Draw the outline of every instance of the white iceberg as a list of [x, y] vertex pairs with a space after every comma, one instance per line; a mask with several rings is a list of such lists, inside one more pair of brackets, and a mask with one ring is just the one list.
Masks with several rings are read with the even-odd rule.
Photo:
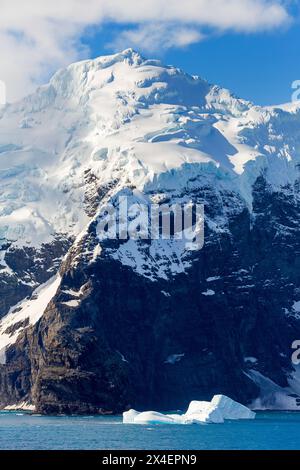
[[202, 401], [192, 401], [189, 406], [187, 411], [184, 416], [186, 424], [191, 423], [191, 424], [196, 423], [224, 423], [224, 418], [218, 407], [210, 402]]
[[173, 417], [156, 412], [152, 411], [147, 411], [149, 412], [143, 412], [138, 414], [134, 419], [134, 423], [137, 424], [148, 424], [152, 425], [159, 424], [177, 424]]
[[215, 395], [212, 400], [211, 403], [219, 409], [225, 420], [246, 419], [255, 419], [255, 413], [245, 406], [233, 400], [226, 396], [222, 395]]
[[163, 424], [204, 424], [213, 423], [218, 424], [222, 423], [226, 420], [253, 419], [255, 418], [255, 413], [245, 406], [223, 395], [215, 395], [211, 401], [192, 401], [189, 406], [185, 414], [164, 414], [152, 411], [138, 412], [135, 410], [130, 410], [124, 413], [123, 414], [123, 423], [128, 424], [146, 424], [150, 425]]
[[133, 424], [135, 419], [140, 413], [137, 411], [133, 409], [132, 409], [128, 411], [123, 413], [123, 423], [126, 424]]
[[173, 420], [174, 424], [188, 424], [185, 421], [185, 415], [175, 414], [169, 414], [165, 415], [167, 416]]

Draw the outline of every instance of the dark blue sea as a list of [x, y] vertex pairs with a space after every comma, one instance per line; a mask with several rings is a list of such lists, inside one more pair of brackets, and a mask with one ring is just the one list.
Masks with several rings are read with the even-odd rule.
[[14, 449], [21, 450], [65, 450], [69, 449], [90, 450], [104, 449], [109, 450], [126, 449], [155, 450], [248, 449], [300, 449], [300, 413], [294, 412], [259, 412], [255, 420], [245, 421], [234, 421], [223, 424], [197, 425], [159, 425], [155, 426], [127, 425], [122, 424], [122, 417], [54, 417], [2, 412], [0, 416], [0, 450]]

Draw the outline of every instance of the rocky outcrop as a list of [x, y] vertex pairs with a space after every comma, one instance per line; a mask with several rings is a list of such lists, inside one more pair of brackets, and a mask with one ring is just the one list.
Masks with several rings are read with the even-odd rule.
[[250, 368], [259, 371], [282, 387], [287, 386], [287, 377], [292, 370], [291, 359], [291, 344], [300, 333], [300, 324], [292, 313], [292, 299], [299, 297], [299, 223], [299, 200], [294, 188], [287, 188], [284, 193], [270, 192], [263, 177], [255, 182], [253, 194], [253, 214], [246, 210], [229, 218], [229, 232], [216, 235], [206, 226], [206, 243], [203, 249], [195, 254], [190, 270], [169, 280], [152, 281], [105, 255], [87, 264], [86, 254], [96, 242], [95, 224], [91, 224], [89, 232], [79, 245], [74, 245], [61, 269], [62, 279], [60, 287], [40, 321], [21, 335], [16, 343], [7, 350], [7, 363], [1, 370], [0, 395], [4, 403], [25, 400], [32, 401], [40, 413], [117, 413], [133, 406], [137, 408], [171, 409], [184, 408], [193, 398], [209, 400], [214, 393], [223, 393], [247, 405], [259, 395], [259, 389], [245, 373]]
[[31, 247], [25, 247], [19, 248], [8, 245], [3, 245], [0, 250], [3, 254], [3, 265], [0, 261], [0, 318], [7, 314], [10, 308], [25, 298], [30, 296], [36, 287], [50, 279], [58, 271], [62, 258], [66, 253], [71, 244], [71, 240], [64, 236], [54, 238], [53, 242], [42, 245], [39, 249]]

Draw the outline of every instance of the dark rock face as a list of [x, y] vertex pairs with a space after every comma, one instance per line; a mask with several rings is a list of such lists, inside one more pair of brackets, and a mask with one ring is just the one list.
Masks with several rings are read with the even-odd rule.
[[[300, 200], [298, 188], [287, 187], [280, 193], [271, 192], [262, 177], [255, 182], [253, 193], [253, 214], [246, 210], [232, 212], [227, 232], [217, 234], [206, 227], [205, 247], [194, 256], [191, 268], [184, 274], [153, 282], [104, 254], [94, 262], [87, 262], [86, 254], [96, 243], [95, 224], [91, 224], [89, 232], [79, 245], [73, 246], [61, 268], [62, 280], [60, 288], [41, 319], [36, 325], [25, 330], [7, 352], [7, 364], [0, 367], [0, 395], [2, 404], [31, 400], [40, 413], [118, 413], [130, 407], [162, 409], [184, 408], [193, 399], [210, 399], [214, 393], [223, 393], [243, 403], [248, 403], [258, 396], [259, 390], [246, 374], [248, 368], [256, 369], [282, 387], [287, 386], [287, 377], [291, 370], [291, 343], [300, 336], [300, 323], [292, 313], [293, 300], [300, 300], [300, 245]], [[206, 211], [211, 217], [219, 206], [207, 197]], [[253, 365], [244, 360], [248, 357], [255, 357], [258, 361]], [[78, 292], [78, 296], [70, 296], [70, 290]], [[204, 295], [209, 289], [214, 295]], [[74, 266], [75, 255], [78, 262]]]
[[[8, 246], [1, 246], [0, 250], [5, 252], [4, 258], [6, 266], [0, 266], [0, 318], [7, 314], [9, 308], [25, 298], [31, 295], [34, 289], [40, 284], [45, 282], [53, 276], [58, 270], [62, 258], [70, 246], [71, 242], [67, 237], [62, 236], [55, 238], [53, 242], [42, 246], [39, 251], [31, 247], [19, 248]], [[5, 271], [8, 266], [12, 274]]]

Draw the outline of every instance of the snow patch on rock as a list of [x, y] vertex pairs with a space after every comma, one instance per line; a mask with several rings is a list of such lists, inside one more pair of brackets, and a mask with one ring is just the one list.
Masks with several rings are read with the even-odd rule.
[[211, 296], [215, 295], [215, 291], [210, 289], [206, 290], [208, 291], [202, 292], [202, 295], [207, 296]]
[[172, 364], [172, 365], [176, 364], [176, 363], [181, 361], [181, 359], [186, 355], [183, 353], [179, 354], [173, 354], [167, 357], [167, 359], [163, 362], [166, 364]]
[[1, 364], [5, 364], [5, 351], [8, 346], [15, 343], [19, 335], [24, 328], [30, 325], [35, 325], [42, 316], [51, 300], [55, 295], [60, 284], [61, 279], [59, 273], [53, 277], [44, 284], [38, 287], [33, 293], [30, 298], [23, 301], [12, 307], [7, 315], [0, 320], [0, 352]]
[[9, 405], [5, 406], [2, 411], [21, 411], [34, 412], [35, 410], [35, 406], [32, 404], [24, 401], [17, 404]]
[[250, 370], [245, 374], [260, 388], [260, 395], [251, 405], [251, 409], [258, 410], [289, 410], [300, 411], [300, 370], [295, 366], [295, 370], [288, 379], [288, 387], [281, 387], [269, 378], [265, 376], [258, 371], [254, 370]]

